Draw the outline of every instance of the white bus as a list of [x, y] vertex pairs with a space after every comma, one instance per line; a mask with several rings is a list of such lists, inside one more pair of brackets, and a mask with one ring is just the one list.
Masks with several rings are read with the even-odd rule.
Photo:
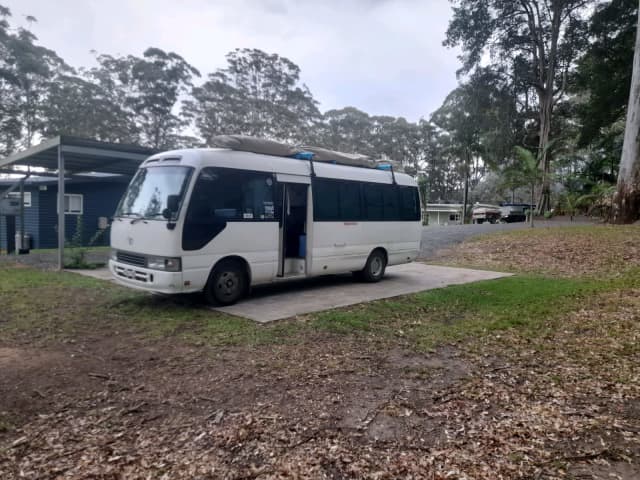
[[119, 204], [111, 228], [110, 272], [118, 282], [129, 287], [167, 294], [203, 291], [208, 302], [225, 305], [235, 303], [255, 285], [328, 274], [352, 272], [365, 281], [374, 282], [383, 278], [386, 266], [414, 261], [419, 252], [421, 235], [420, 202], [416, 181], [404, 173], [219, 148], [170, 151], [154, 155], [142, 163]]

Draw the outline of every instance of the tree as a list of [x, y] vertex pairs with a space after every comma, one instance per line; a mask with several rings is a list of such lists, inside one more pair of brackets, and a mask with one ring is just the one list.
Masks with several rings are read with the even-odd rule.
[[321, 128], [321, 135], [320, 142], [330, 148], [341, 151], [376, 156], [376, 148], [373, 144], [374, 127], [372, 117], [366, 113], [354, 107], [346, 107], [341, 109], [335, 109], [327, 111], [323, 116], [323, 122]]
[[317, 104], [306, 85], [300, 83], [300, 68], [288, 59], [275, 54], [269, 54], [257, 49], [237, 49], [226, 55], [228, 66], [209, 75], [208, 80], [201, 86], [192, 89], [192, 99], [185, 103], [185, 113], [193, 120], [198, 131], [207, 145], [215, 135], [232, 133], [250, 135], [291, 142], [308, 143], [314, 139], [314, 130], [321, 117]]
[[515, 163], [505, 171], [505, 177], [509, 179], [513, 186], [528, 186], [530, 190], [530, 204], [529, 215], [530, 225], [533, 229], [534, 223], [534, 214], [533, 207], [535, 203], [535, 188], [543, 173], [539, 168], [540, 158], [537, 158], [531, 151], [519, 146], [515, 146]]
[[111, 101], [110, 95], [103, 89], [101, 84], [79, 76], [71, 75], [61, 75], [52, 82], [47, 93], [47, 101], [43, 109], [43, 115], [46, 120], [41, 131], [47, 137], [64, 134], [90, 138], [103, 141], [126, 143], [134, 143], [138, 141], [138, 131], [134, 123], [133, 115], [123, 110], [118, 102]]
[[100, 55], [96, 58], [100, 66], [88, 72], [89, 76], [96, 81], [121, 112], [128, 116], [127, 121], [134, 124], [137, 132], [141, 143], [156, 149], [174, 148], [180, 141], [179, 132], [188, 122], [177, 114], [180, 97], [191, 90], [193, 76], [200, 77], [199, 72], [179, 55], [173, 52], [166, 52], [157, 48], [148, 48], [141, 58], [130, 55], [117, 57], [109, 55]]
[[450, 150], [454, 156], [464, 182], [463, 193], [463, 223], [466, 223], [470, 172], [471, 166], [474, 156], [480, 155], [478, 112], [476, 98], [470, 94], [471, 90], [468, 85], [461, 85], [449, 94], [440, 108], [431, 116], [432, 122], [449, 134], [449, 144]]
[[[638, 0], [613, 0], [597, 6], [589, 22], [589, 33], [592, 40], [588, 48], [578, 63], [574, 92], [577, 96], [578, 116], [581, 126], [579, 140], [579, 146], [595, 145], [607, 137], [607, 128], [624, 118], [631, 81], [635, 35], [638, 11]], [[620, 148], [617, 156], [619, 161]]]
[[638, 16], [638, 27], [636, 31], [636, 37], [631, 86], [628, 103], [624, 140], [617, 185], [616, 200], [616, 213], [615, 220], [620, 223], [630, 223], [640, 218], [640, 10]]
[[453, 0], [453, 17], [449, 24], [445, 46], [461, 46], [463, 66], [461, 72], [468, 73], [481, 64], [485, 51], [489, 49], [492, 64], [516, 76], [535, 92], [537, 99], [538, 123], [538, 153], [542, 175], [541, 199], [537, 206], [542, 213], [550, 208], [550, 160], [547, 147], [550, 141], [553, 110], [556, 103], [565, 94], [567, 76], [577, 54], [584, 42], [582, 14], [591, 2], [587, 0]]
[[62, 72], [71, 70], [55, 52], [37, 44], [37, 38], [29, 30], [22, 28], [12, 29], [8, 20], [12, 14], [9, 9], [0, 5], [0, 110], [2, 114], [0, 121], [0, 137], [4, 153], [9, 153], [18, 146], [29, 147], [43, 127], [43, 109], [46, 103], [47, 92], [53, 78]]
[[431, 117], [432, 122], [449, 135], [449, 146], [458, 166], [464, 182], [463, 197], [463, 209], [466, 215], [469, 188], [474, 189], [486, 173], [487, 167], [499, 165], [511, 156], [515, 142], [514, 133], [515, 106], [513, 97], [503, 83], [499, 74], [488, 69], [481, 68], [476, 70], [468, 81], [460, 85], [449, 94], [442, 105]]

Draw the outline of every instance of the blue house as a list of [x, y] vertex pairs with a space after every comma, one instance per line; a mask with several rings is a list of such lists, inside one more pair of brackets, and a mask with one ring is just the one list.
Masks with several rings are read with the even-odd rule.
[[[120, 175], [94, 175], [75, 176], [65, 182], [65, 238], [72, 239], [79, 226], [82, 232], [82, 242], [87, 246], [93, 238], [92, 245], [109, 245], [108, 224], [131, 177]], [[30, 248], [57, 248], [57, 179], [48, 177], [31, 177], [25, 180], [24, 193], [25, 234], [30, 238]], [[15, 250], [15, 236], [20, 230], [20, 215], [0, 215], [0, 250], [11, 252]], [[17, 180], [12, 179], [0, 179], [0, 192], [15, 184]], [[19, 205], [20, 192], [16, 190], [10, 193], [10, 198]]]
[[[90, 139], [61, 135], [43, 141], [39, 144], [0, 159], [0, 250], [6, 253], [16, 251], [16, 233], [20, 233], [20, 226], [23, 222], [29, 248], [58, 248], [58, 268], [63, 269], [63, 253], [64, 243], [72, 239], [77, 231], [81, 231], [82, 244], [107, 245], [109, 220], [114, 213], [127, 185], [141, 163], [156, 151], [146, 147], [98, 141]], [[23, 181], [24, 202], [21, 216], [21, 195], [19, 187], [19, 181]], [[59, 201], [64, 204], [64, 212], [58, 212]]]

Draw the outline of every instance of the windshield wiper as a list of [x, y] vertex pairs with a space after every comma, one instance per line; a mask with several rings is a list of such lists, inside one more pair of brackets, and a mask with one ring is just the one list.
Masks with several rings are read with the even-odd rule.
[[133, 224], [145, 218], [142, 214], [135, 212], [123, 212], [118, 216], [123, 217], [129, 217], [133, 216], [134, 217], [131, 221], [130, 223]]

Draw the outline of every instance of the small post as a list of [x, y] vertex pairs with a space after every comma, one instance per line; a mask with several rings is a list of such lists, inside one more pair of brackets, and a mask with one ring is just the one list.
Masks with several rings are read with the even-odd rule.
[[64, 157], [62, 152], [61, 145], [58, 145], [58, 196], [57, 200], [58, 210], [58, 270], [61, 271], [64, 269], [64, 254], [65, 232], [65, 217], [64, 206], [65, 184], [65, 180]]
[[26, 250], [24, 245], [25, 241], [25, 221], [24, 214], [25, 216], [24, 205], [24, 186], [25, 178], [21, 179], [19, 184], [20, 200], [20, 244], [19, 248], [16, 248], [16, 254], [22, 254]]

